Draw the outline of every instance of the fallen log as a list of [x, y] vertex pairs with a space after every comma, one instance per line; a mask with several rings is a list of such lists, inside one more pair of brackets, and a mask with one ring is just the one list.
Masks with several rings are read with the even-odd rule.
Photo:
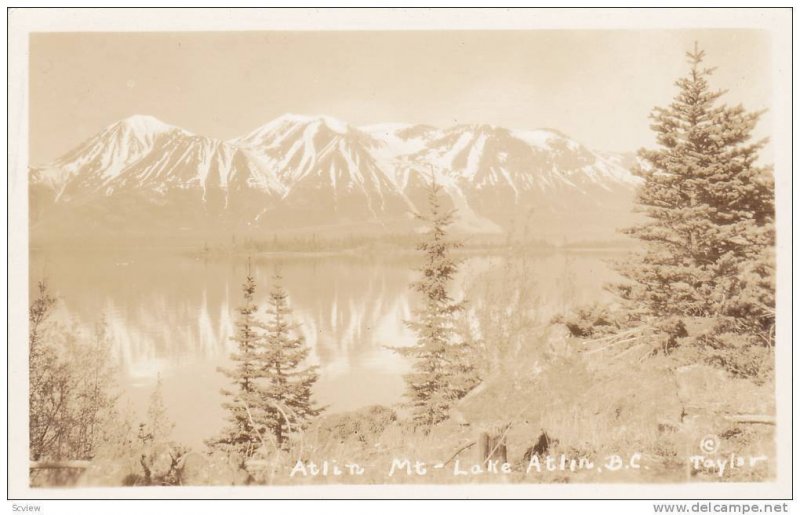
[[85, 460], [66, 460], [64, 461], [31, 461], [29, 467], [31, 470], [40, 469], [87, 469], [91, 461]]
[[760, 424], [775, 425], [776, 421], [774, 416], [758, 414], [738, 414], [736, 415], [729, 415], [725, 417], [728, 420], [736, 423], [747, 424]]

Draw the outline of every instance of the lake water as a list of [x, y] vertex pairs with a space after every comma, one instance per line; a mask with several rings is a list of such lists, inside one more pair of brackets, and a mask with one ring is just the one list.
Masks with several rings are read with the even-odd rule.
[[[30, 286], [44, 276], [59, 300], [56, 317], [88, 332], [104, 316], [115, 352], [121, 364], [122, 407], [129, 408], [137, 423], [160, 376], [165, 402], [175, 424], [174, 437], [187, 445], [198, 446], [223, 426], [220, 389], [227, 385], [217, 368], [226, 365], [234, 345], [230, 338], [234, 331], [235, 311], [241, 300], [241, 284], [248, 264], [245, 258], [205, 260], [170, 252], [85, 253], [33, 251], [30, 262]], [[295, 318], [312, 350], [310, 359], [320, 366], [320, 378], [315, 387], [315, 398], [331, 412], [350, 410], [373, 404], [390, 404], [401, 400], [408, 362], [386, 346], [410, 345], [415, 340], [403, 321], [409, 319], [417, 298], [410, 288], [418, 261], [412, 257], [378, 256], [322, 256], [259, 258], [252, 264], [258, 285], [257, 300], [263, 306], [274, 269], [280, 269]], [[531, 283], [519, 286], [535, 288], [542, 300], [542, 317], [548, 317], [571, 306], [604, 298], [603, 285], [615, 277], [608, 262], [614, 254], [583, 252], [535, 254], [526, 257]], [[465, 257], [454, 290], [456, 297], [467, 293], [472, 306], [480, 307], [483, 288], [501, 276], [509, 258], [496, 255]]]

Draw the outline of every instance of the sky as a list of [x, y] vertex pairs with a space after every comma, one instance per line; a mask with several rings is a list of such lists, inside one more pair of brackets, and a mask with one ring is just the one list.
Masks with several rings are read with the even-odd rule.
[[[34, 33], [30, 40], [30, 155], [33, 166], [54, 160], [115, 121], [134, 114], [147, 114], [198, 134], [224, 139], [240, 136], [287, 112], [337, 117], [355, 126], [383, 122], [422, 123], [442, 127], [463, 123], [488, 123], [516, 129], [554, 128], [590, 147], [608, 151], [632, 151], [655, 143], [648, 116], [654, 106], [667, 105], [676, 92], [674, 81], [688, 71], [684, 54], [697, 40], [707, 53], [706, 64], [717, 68], [710, 82], [716, 88], [729, 90], [724, 100], [754, 110], [769, 109], [771, 101], [770, 41], [766, 33], [750, 30], [598, 31], [587, 30], [500, 31], [390, 31], [67, 33]], [[769, 136], [770, 119], [767, 113], [756, 131], [757, 137]]]

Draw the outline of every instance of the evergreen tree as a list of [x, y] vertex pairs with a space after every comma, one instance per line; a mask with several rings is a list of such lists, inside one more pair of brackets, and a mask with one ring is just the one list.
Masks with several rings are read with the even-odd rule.
[[258, 349], [261, 337], [258, 332], [262, 327], [255, 316], [257, 309], [254, 298], [256, 289], [255, 280], [250, 265], [243, 286], [243, 301], [238, 310], [239, 315], [236, 324], [236, 333], [231, 339], [238, 345], [230, 357], [235, 366], [231, 369], [219, 368], [221, 372], [233, 382], [233, 389], [223, 389], [222, 393], [228, 400], [223, 403], [223, 407], [228, 411], [228, 424], [221, 436], [208, 442], [211, 446], [238, 453], [245, 457], [250, 457], [261, 445], [261, 430], [256, 422], [257, 407], [261, 404], [256, 383], [259, 374]]
[[[686, 335], [683, 319], [688, 316], [714, 318], [715, 335], [735, 334], [753, 343], [760, 342], [771, 346], [774, 323], [774, 199], [771, 169], [757, 165], [758, 153], [765, 141], [751, 142], [751, 133], [761, 113], [747, 112], [740, 106], [731, 107], [717, 102], [725, 92], [711, 89], [707, 79], [714, 70], [701, 67], [705, 53], [696, 46], [687, 55], [690, 68], [688, 75], [675, 82], [680, 91], [668, 107], [655, 109], [651, 117], [659, 148], [638, 152], [644, 164], [638, 171], [645, 181], [638, 194], [638, 201], [649, 221], [627, 232], [647, 245], [639, 261], [627, 263], [621, 271], [630, 281], [616, 289], [629, 302], [635, 319], [656, 320], [656, 325], [667, 328], [673, 337]], [[700, 341], [711, 347], [722, 344], [718, 338], [710, 334]]]
[[414, 319], [406, 323], [417, 335], [416, 346], [395, 349], [413, 359], [413, 372], [405, 376], [415, 426], [427, 429], [447, 418], [450, 407], [476, 385], [478, 381], [475, 371], [469, 360], [467, 344], [457, 338], [456, 317], [464, 308], [464, 301], [458, 302], [451, 298], [448, 291], [458, 270], [458, 264], [452, 256], [453, 250], [461, 246], [461, 242], [449, 238], [448, 231], [455, 218], [455, 210], [444, 209], [440, 201], [441, 186], [432, 178], [428, 191], [429, 214], [416, 216], [427, 225], [426, 237], [416, 247], [425, 255], [425, 263], [420, 270], [422, 277], [411, 286], [422, 295], [423, 305], [414, 312]]
[[276, 272], [272, 279], [273, 283], [269, 296], [267, 310], [268, 320], [264, 327], [265, 332], [259, 348], [258, 361], [260, 381], [257, 388], [261, 399], [261, 421], [274, 438], [278, 448], [284, 448], [290, 432], [296, 432], [305, 428], [310, 420], [323, 410], [314, 406], [312, 398], [312, 388], [318, 377], [316, 366], [303, 366], [310, 352], [303, 336], [297, 334], [298, 324], [291, 321], [291, 310], [288, 304], [288, 296], [282, 286], [282, 277]]

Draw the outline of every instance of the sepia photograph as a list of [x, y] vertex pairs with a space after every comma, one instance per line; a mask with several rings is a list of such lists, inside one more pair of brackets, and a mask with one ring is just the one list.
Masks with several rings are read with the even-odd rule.
[[782, 498], [791, 497], [791, 118], [791, 9], [25, 9], [9, 12], [9, 200], [10, 204], [9, 469], [13, 498], [485, 497], [562, 498]]

